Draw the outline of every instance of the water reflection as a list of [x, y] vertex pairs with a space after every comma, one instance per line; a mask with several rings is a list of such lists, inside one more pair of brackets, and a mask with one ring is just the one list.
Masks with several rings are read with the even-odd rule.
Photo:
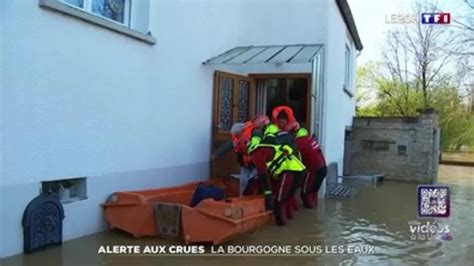
[[[266, 226], [257, 231], [236, 239], [229, 244], [243, 245], [247, 244], [312, 245], [375, 245], [375, 254], [362, 255], [334, 254], [309, 256], [269, 257], [177, 257], [97, 255], [97, 251], [100, 245], [153, 245], [178, 243], [174, 241], [151, 238], [135, 239], [124, 233], [113, 231], [104, 232], [64, 243], [62, 248], [51, 248], [32, 255], [15, 256], [1, 261], [1, 266], [20, 265], [169, 265], [238, 265], [253, 264], [276, 265], [313, 265], [317, 264], [332, 265], [399, 265], [404, 264], [471, 265], [474, 260], [474, 203], [474, 168], [454, 166], [441, 166], [439, 181], [451, 186], [451, 217], [447, 219], [438, 219], [441, 223], [449, 225], [452, 231], [453, 241], [448, 241], [435, 239], [422, 241], [410, 239], [409, 221], [416, 220], [416, 184], [387, 181], [377, 188], [367, 187], [362, 188], [353, 199], [343, 200], [329, 199], [321, 202], [317, 210], [302, 210], [297, 213], [297, 217], [286, 227]], [[422, 222], [435, 221], [423, 219]]]

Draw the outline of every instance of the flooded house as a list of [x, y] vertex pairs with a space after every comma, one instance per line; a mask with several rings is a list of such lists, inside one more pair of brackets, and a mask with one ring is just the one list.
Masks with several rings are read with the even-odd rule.
[[22, 253], [24, 244], [22, 218], [28, 203], [44, 191], [59, 194], [64, 212], [62, 239], [67, 240], [105, 230], [106, 226], [100, 206], [112, 192], [119, 191], [163, 187], [235, 173], [237, 167], [231, 154], [211, 163], [211, 151], [228, 139], [231, 124], [245, 121], [257, 114], [269, 114], [274, 106], [284, 104], [294, 108], [297, 120], [315, 134], [324, 148], [328, 163], [337, 163], [341, 174], [343, 167], [345, 128], [352, 125], [355, 108], [355, 66], [357, 55], [363, 48], [347, 0], [291, 0], [258, 1], [240, 0], [214, 1], [122, 0], [24, 0], [20, 1], [0, 1], [0, 237], [0, 258]]

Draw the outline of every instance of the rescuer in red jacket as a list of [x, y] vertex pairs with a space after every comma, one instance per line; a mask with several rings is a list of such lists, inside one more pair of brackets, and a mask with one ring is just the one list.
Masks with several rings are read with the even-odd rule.
[[252, 132], [259, 130], [262, 130], [262, 128], [267, 126], [270, 122], [268, 116], [258, 115], [244, 125], [251, 124], [245, 128], [240, 134], [232, 134], [232, 139], [234, 143], [234, 151], [237, 156], [239, 164], [241, 165], [241, 178], [245, 178], [242, 175], [246, 176], [246, 184], [244, 189], [241, 195], [256, 195], [262, 193], [260, 189], [258, 177], [255, 170], [251, 157], [247, 154], [247, 146], [252, 136]]
[[280, 145], [276, 143], [276, 135], [279, 131], [276, 125], [269, 125], [264, 131], [263, 140], [261, 136], [254, 135], [249, 143], [248, 152], [257, 168], [258, 176], [265, 199], [265, 202], [268, 209], [273, 209], [275, 218], [278, 225], [285, 225], [288, 218], [293, 218], [287, 212], [288, 201], [293, 197], [295, 177], [305, 170], [304, 166], [298, 158], [291, 147], [287, 145]]
[[216, 149], [215, 153], [212, 156], [212, 160], [219, 158], [228, 152], [233, 150], [236, 155], [237, 161], [241, 167], [240, 173], [241, 195], [255, 195], [259, 194], [259, 190], [260, 188], [254, 165], [251, 158], [247, 153], [247, 145], [251, 138], [253, 130], [260, 130], [271, 122], [268, 117], [263, 115], [257, 115], [252, 120], [245, 123], [235, 123], [231, 129], [231, 141], [225, 143]]
[[295, 136], [295, 144], [301, 156], [302, 161], [306, 168], [307, 172], [301, 184], [301, 196], [304, 206], [308, 208], [314, 208], [317, 204], [317, 195], [323, 181], [327, 173], [326, 161], [320, 146], [314, 137], [310, 136], [308, 131], [304, 128], [297, 129]]
[[[294, 134], [300, 127], [299, 123], [297, 122], [292, 109], [288, 106], [283, 105], [275, 107], [272, 111], [272, 119], [273, 123], [277, 125], [280, 131], [277, 135], [277, 144], [283, 144], [290, 145], [291, 147], [296, 149], [294, 142]], [[294, 217], [294, 211], [299, 209], [298, 201], [295, 195], [293, 198], [289, 200], [290, 204], [288, 204], [286, 212], [289, 217]], [[297, 179], [295, 182], [295, 186], [297, 189], [300, 185], [301, 180]]]

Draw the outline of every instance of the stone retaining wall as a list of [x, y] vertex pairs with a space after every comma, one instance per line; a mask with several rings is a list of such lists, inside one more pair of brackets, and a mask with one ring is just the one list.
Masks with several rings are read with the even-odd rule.
[[437, 178], [439, 154], [439, 135], [438, 112], [432, 109], [420, 110], [420, 115], [416, 117], [360, 117], [354, 118], [353, 127], [346, 140], [346, 175], [382, 174], [388, 179], [429, 183], [436, 182]]

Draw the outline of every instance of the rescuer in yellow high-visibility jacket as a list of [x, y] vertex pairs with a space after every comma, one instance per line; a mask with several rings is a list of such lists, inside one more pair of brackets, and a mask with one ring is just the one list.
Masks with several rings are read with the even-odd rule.
[[280, 145], [276, 144], [276, 135], [279, 131], [278, 127], [272, 124], [265, 128], [263, 136], [253, 136], [248, 146], [248, 153], [251, 157], [257, 169], [259, 178], [265, 198], [267, 208], [273, 209], [276, 221], [278, 225], [286, 225], [287, 219], [292, 217], [287, 214], [287, 207], [288, 201], [294, 194], [299, 176], [305, 169], [304, 165], [295, 154], [293, 149], [287, 145]]

